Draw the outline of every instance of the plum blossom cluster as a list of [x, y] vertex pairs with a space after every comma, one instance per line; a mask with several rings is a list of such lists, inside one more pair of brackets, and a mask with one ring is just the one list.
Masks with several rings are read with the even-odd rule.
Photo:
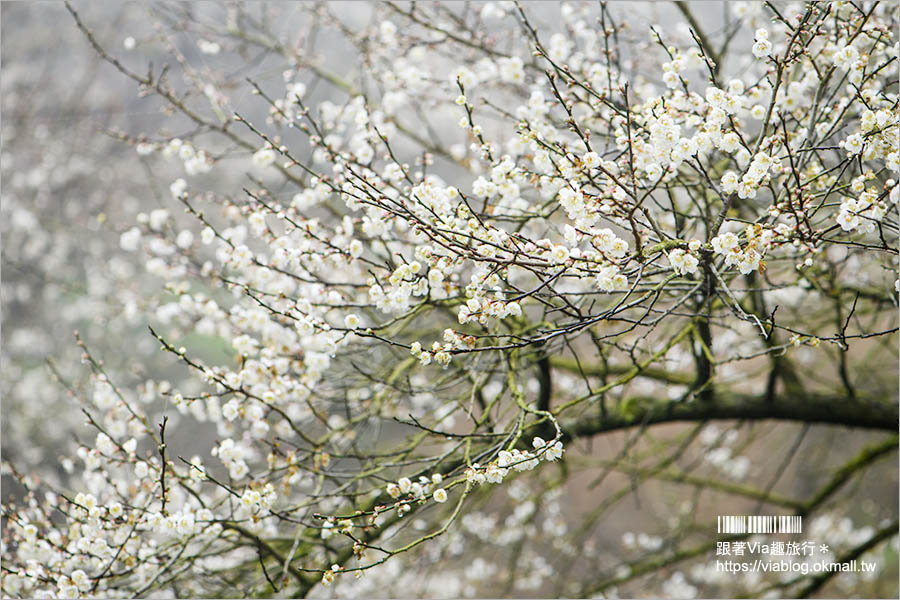
[[[867, 189], [865, 183], [866, 178], [864, 174], [856, 179], [851, 185], [850, 189], [858, 195], [851, 197], [846, 197], [841, 201], [840, 210], [836, 218], [837, 223], [841, 226], [842, 230], [850, 232], [869, 233], [874, 232], [878, 224], [883, 218], [887, 211], [887, 204], [880, 198], [877, 190]], [[897, 195], [895, 192], [892, 197], [895, 204]]]
[[752, 53], [756, 58], [763, 59], [772, 54], [773, 46], [769, 39], [769, 32], [765, 29], [761, 28], [756, 30], [754, 38], [755, 42], [752, 48]]
[[770, 169], [780, 173], [781, 169], [780, 162], [773, 161], [769, 155], [761, 152], [756, 154], [746, 171], [740, 179], [733, 171], [726, 172], [722, 177], [721, 182], [722, 190], [730, 194], [736, 192], [741, 199], [751, 199], [756, 197], [757, 190], [767, 182]]
[[[435, 473], [430, 477], [420, 476], [417, 481], [413, 481], [406, 477], [402, 477], [395, 483], [389, 483], [386, 487], [386, 492], [391, 498], [403, 501], [424, 501], [429, 497], [439, 504], [447, 501], [448, 495], [445, 489], [439, 487], [443, 481], [443, 476], [439, 473]], [[401, 514], [410, 511], [409, 504], [400, 504], [397, 511]]]
[[757, 225], [747, 225], [743, 232], [743, 242], [739, 235], [733, 232], [726, 232], [718, 235], [710, 241], [714, 254], [723, 256], [725, 267], [736, 267], [741, 273], [745, 275], [758, 270], [764, 265], [762, 259], [768, 249], [773, 244], [776, 234], [774, 230]]
[[271, 508], [277, 498], [277, 494], [272, 484], [268, 482], [261, 490], [257, 489], [247, 488], [240, 498], [240, 501], [243, 506], [257, 514], [261, 511], [266, 511]]
[[[649, 447], [643, 431], [672, 416], [702, 421], [727, 402], [729, 419], [744, 406], [731, 398], [773, 396], [771, 406], [827, 407], [861, 406], [859, 424], [873, 428], [864, 408], [897, 387], [886, 375], [859, 382], [857, 340], [896, 335], [885, 308], [896, 305], [898, 96], [887, 76], [897, 61], [896, 6], [822, 2], [781, 7], [734, 2], [733, 18], [719, 34], [635, 27], [624, 5], [560, 5], [565, 34], [536, 28], [526, 4], [490, 2], [471, 9], [449, 4], [373, 4], [364, 25], [328, 2], [301, 6], [302, 32], [279, 32], [281, 7], [210, 7], [209, 23], [189, 23], [168, 5], [164, 22], [210, 60], [260, 58], [274, 78], [197, 66], [167, 42], [190, 93], [175, 91], [159, 71], [147, 79], [117, 61], [110, 64], [162, 103], [177, 124], [148, 136], [123, 134], [150, 172], [159, 171], [164, 203], [114, 225], [118, 246], [143, 269], [158, 292], [125, 298], [129, 313], [142, 312], [152, 326], [148, 341], [181, 369], [163, 381], [134, 369], [109, 373], [84, 344], [82, 360], [94, 379], [73, 388], [95, 430], [61, 462], [68, 484], [44, 488], [20, 474], [26, 500], [3, 514], [13, 524], [4, 536], [4, 592], [13, 595], [214, 595], [236, 579], [248, 595], [308, 595], [317, 584], [383, 593], [406, 584], [415, 561], [446, 565], [460, 592], [490, 591], [508, 574], [511, 588], [578, 596], [613, 595], [612, 585], [630, 585], [642, 569], [576, 582], [533, 540], [546, 539], [551, 553], [607, 565], [593, 541], [606, 506], [573, 528], [577, 508], [559, 504], [581, 459], [628, 474], [636, 486], [648, 478], [679, 475], [657, 467], [628, 471]], [[740, 493], [755, 470], [733, 436], [707, 427], [696, 442], [724, 488]], [[627, 460], [582, 455], [562, 442], [640, 426]], [[622, 540], [640, 552], [683, 551], [693, 524], [682, 513], [663, 537], [638, 534]], [[317, 25], [326, 21], [357, 56], [358, 71], [319, 53]], [[701, 577], [677, 572], [659, 577], [665, 595], [692, 596]], [[473, 497], [485, 495], [507, 512], [499, 518], [482, 515]], [[888, 344], [873, 344], [865, 360], [894, 362]], [[90, 276], [91, 298], [102, 297], [109, 284]], [[556, 437], [522, 442], [555, 424]], [[726, 59], [728, 46], [758, 60]], [[370, 572], [370, 588], [345, 575]], [[536, 469], [563, 460], [566, 469]], [[18, 211], [9, 222], [34, 221]], [[850, 317], [841, 302], [855, 297]]]
[[[680, 275], [691, 274], [697, 273], [699, 264], [699, 260], [695, 255], [680, 248], [677, 248], [670, 251], [668, 255], [669, 262], [675, 272]], [[696, 247], [699, 248], [699, 240], [696, 240]]]
[[[210, 172], [213, 165], [213, 161], [206, 151], [196, 149], [192, 143], [178, 138], [173, 138], [161, 148], [160, 153], [167, 158], [176, 158], [183, 162], [185, 174], [189, 176], [201, 175]], [[136, 149], [139, 154], [146, 154], [150, 151], [154, 150], [153, 146], [142, 145], [138, 145]]]
[[538, 466], [541, 460], [553, 462], [562, 457], [564, 450], [562, 442], [558, 440], [549, 443], [539, 437], [534, 437], [532, 445], [534, 451], [514, 449], [500, 451], [496, 460], [485, 466], [474, 463], [466, 469], [465, 475], [467, 483], [477, 485], [487, 482], [497, 484], [502, 483], [512, 470], [519, 472], [532, 470]]

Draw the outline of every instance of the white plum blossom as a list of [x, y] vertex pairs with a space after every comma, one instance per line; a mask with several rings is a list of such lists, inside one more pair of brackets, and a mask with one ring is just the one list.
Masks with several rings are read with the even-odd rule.
[[841, 147], [847, 152], [848, 156], [853, 156], [862, 153], [863, 145], [863, 137], [858, 133], [849, 136], [840, 143]]
[[772, 53], [773, 47], [772, 43], [769, 40], [769, 35], [767, 30], [760, 28], [755, 32], [755, 42], [752, 47], [752, 53], [756, 58], [761, 59], [768, 57]]
[[699, 262], [697, 258], [681, 249], [677, 248], [669, 252], [668, 259], [674, 271], [680, 275], [697, 273]]
[[261, 168], [265, 168], [271, 166], [275, 161], [277, 157], [275, 150], [270, 147], [265, 147], [260, 149], [255, 153], [253, 155], [253, 164]]
[[[666, 23], [647, 27], [650, 8], [624, 3], [562, 3], [550, 12], [506, 0], [478, 3], [372, 3], [346, 10], [333, 3], [149, 10], [142, 28], [104, 37], [91, 11], [55, 9], [81, 43], [63, 63], [109, 62], [86, 97], [73, 99], [65, 77], [43, 78], [27, 53], [9, 74], [2, 159], [4, 267], [4, 401], [8, 394], [12, 457], [2, 474], [11, 483], [2, 548], [4, 597], [224, 595], [238, 582], [242, 595], [426, 596], [565, 595], [757, 596], [815, 581], [803, 573], [717, 574], [708, 557], [691, 554], [691, 525], [710, 489], [751, 496], [772, 481], [758, 449], [787, 435], [776, 420], [841, 421], [847, 448], [882, 454], [891, 448], [856, 431], [891, 430], [890, 411], [871, 404], [896, 392], [894, 366], [900, 154], [895, 32], [900, 12], [892, 3], [732, 3], [720, 12], [680, 3]], [[868, 530], [824, 519], [815, 526], [826, 537], [844, 531], [858, 548], [879, 536], [858, 558], [879, 563], [878, 575], [846, 574], [829, 580], [829, 593], [892, 593], [882, 565], [892, 517], [876, 491]], [[800, 488], [779, 480], [785, 496], [815, 516], [815, 498], [853, 456], [812, 454], [792, 458], [806, 478]], [[598, 542], [637, 513], [625, 498], [653, 488], [656, 518], [611, 549]], [[42, 60], [68, 52], [70, 34], [37, 46], [30, 19], [13, 19], [10, 48], [40, 46]], [[672, 420], [738, 423], [732, 428], [657, 427]], [[662, 559], [688, 554], [681, 571], [656, 569]], [[101, 97], [128, 115], [97, 113], [90, 104]], [[890, 481], [886, 460], [859, 469]], [[828, 501], [837, 511], [853, 497], [851, 487]], [[412, 566], [440, 562], [428, 578]], [[746, 424], [765, 417], [770, 436]], [[667, 493], [688, 482], [698, 494]], [[84, 117], [102, 118], [103, 138]], [[577, 579], [602, 564], [599, 578]], [[597, 481], [595, 495], [577, 488]]]
[[141, 230], [137, 227], [133, 227], [120, 235], [120, 246], [124, 251], [132, 252], [138, 249], [141, 238]]

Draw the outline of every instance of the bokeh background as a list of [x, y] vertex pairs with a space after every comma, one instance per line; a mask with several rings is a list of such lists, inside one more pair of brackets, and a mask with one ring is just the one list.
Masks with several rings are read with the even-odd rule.
[[[119, 138], [120, 133], [156, 140], [191, 135], [191, 124], [170, 114], [158, 97], [147, 95], [95, 54], [62, 3], [1, 3], [2, 35], [0, 153], [0, 235], [2, 239], [2, 345], [2, 457], [59, 485], [71, 484], [73, 449], [93, 436], [80, 409], [88, 372], [73, 334], [76, 330], [95, 356], [102, 358], [119, 383], [150, 403], [163, 403], [156, 391], [184, 375], [147, 332], [147, 325], [165, 322], [166, 315], [147, 311], [145, 295], [158, 292], [159, 281], [147, 274], [140, 256], [120, 249], [119, 235], [134, 224], [137, 213], [173, 207], [167, 185], [183, 173], [180, 167], [155, 156], [142, 157]], [[667, 530], [683, 516], [681, 507], [703, 486], [683, 481], [647, 480], [639, 475], [658, 450], [685, 436], [687, 425], [659, 426], [638, 442], [628, 468], [606, 469], [634, 432], [605, 435], [570, 451], [569, 461], [584, 469], [557, 492], [564, 499], [553, 520], [562, 538], [574, 540], [583, 556], [572, 572], [530, 588], [528, 572], [542, 569], [540, 560], [505, 578], [476, 573], [497, 540], [482, 539], [486, 532], [523, 519], [500, 497], [482, 510], [489, 522], [468, 519], [454, 535], [481, 548], [482, 557], [443, 555], [423, 567], [409, 583], [414, 595], [550, 596], [568, 593], [567, 579], [590, 578], [667, 541], [653, 532]], [[174, 60], [165, 44], [174, 44], [189, 64], [240, 80], [246, 72], [263, 85], [280, 82], [285, 64], [277, 57], [259, 50], [206, 55], [196, 45], [205, 28], [219, 27], [234, 4], [81, 2], [75, 8], [106, 48], [136, 73]], [[786, 497], [806, 497], [836, 468], [880, 435], [838, 427], [764, 423], [723, 423], [685, 455], [715, 475], [715, 465], [704, 463], [711, 446], [732, 444], [732, 454], [747, 457], [749, 477]], [[849, 538], [897, 516], [897, 458], [895, 454], [872, 466], [831, 500], [825, 514]], [[712, 557], [708, 554], [606, 591], [637, 596], [654, 589], [670, 595], [728, 592], [729, 579], [703, 573]], [[880, 571], [873, 577], [841, 577], [825, 594], [897, 597], [896, 539], [882, 551]], [[246, 154], [224, 143], [215, 173], [192, 179], [193, 186], [239, 190], [251, 172]], [[319, 57], [336, 72], [347, 75], [362, 69], [332, 23], [322, 23], [313, 44]], [[170, 434], [186, 455], [208, 451], [216, 432], [185, 419], [182, 428], [174, 411]], [[285, 35], [302, 25], [308, 14], [297, 7], [248, 7], [249, 12]], [[265, 121], [268, 110], [246, 84], [225, 90], [227, 106], [251, 120]], [[707, 489], [703, 503], [709, 515], [754, 513], [757, 503]], [[370, 3], [347, 2], [335, 7], [347, 27], [366, 27], [374, 16]], [[681, 23], [677, 12], [669, 4], [644, 4], [647, 22]], [[726, 9], [721, 3], [699, 3], [695, 13], [714, 29]], [[557, 3], [536, 3], [528, 8], [552, 31]], [[340, 93], [321, 84], [308, 91], [312, 103]], [[196, 33], [164, 34], [162, 24], [189, 23]], [[3, 477], [4, 502], [18, 493], [14, 482]], [[444, 577], [453, 567], [475, 574], [469, 579]], [[213, 344], [205, 350], [211, 358], [228, 356]], [[712, 540], [712, 532], [683, 532], [700, 540]], [[190, 83], [173, 76], [175, 89], [187, 90]], [[741, 432], [739, 442], [728, 442], [731, 427]], [[883, 374], [897, 365], [872, 365]]]

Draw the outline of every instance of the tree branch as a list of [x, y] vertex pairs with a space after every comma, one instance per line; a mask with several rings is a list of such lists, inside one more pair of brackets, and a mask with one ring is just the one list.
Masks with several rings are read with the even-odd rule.
[[572, 422], [562, 424], [564, 435], [570, 439], [625, 428], [670, 422], [685, 421], [738, 419], [747, 420], [781, 420], [840, 425], [851, 427], [896, 431], [898, 427], [898, 406], [896, 402], [858, 399], [852, 399], [845, 396], [817, 395], [810, 394], [804, 396], [780, 397], [768, 402], [764, 396], [717, 396], [713, 402], [688, 402], [678, 403], [652, 398], [631, 398], [620, 403], [618, 410], [610, 412], [607, 416], [581, 417]]

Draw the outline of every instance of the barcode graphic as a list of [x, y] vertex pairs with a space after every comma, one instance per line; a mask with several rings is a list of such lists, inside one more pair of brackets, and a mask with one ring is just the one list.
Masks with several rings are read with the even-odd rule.
[[718, 532], [730, 534], [779, 533], [802, 533], [802, 517], [785, 515], [730, 515], [718, 517]]

